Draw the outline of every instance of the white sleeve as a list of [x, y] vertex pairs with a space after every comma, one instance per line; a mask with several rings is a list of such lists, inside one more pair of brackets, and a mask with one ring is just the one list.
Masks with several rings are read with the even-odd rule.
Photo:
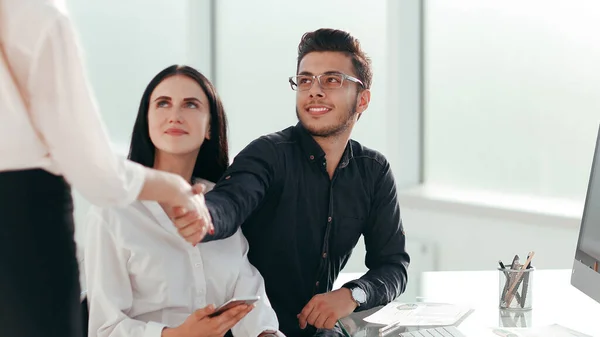
[[278, 331], [279, 325], [277, 317], [275, 312], [272, 308], [265, 292], [264, 280], [259, 272], [249, 261], [247, 257], [248, 249], [248, 243], [240, 229], [235, 235], [239, 237], [244, 252], [243, 259], [239, 274], [234, 291], [234, 297], [242, 297], [254, 295], [260, 296], [261, 300], [256, 303], [256, 307], [245, 317], [232, 328], [233, 335], [237, 337], [257, 337], [262, 332], [268, 330]]
[[131, 285], [127, 268], [127, 253], [120, 249], [106, 221], [111, 221], [102, 218], [97, 212], [90, 211], [86, 220], [85, 270], [89, 310], [88, 337], [160, 337], [163, 329], [166, 325], [156, 322], [144, 322], [129, 318], [126, 313], [131, 309], [133, 298]]
[[32, 61], [32, 65], [27, 82], [27, 89], [30, 95], [29, 108], [32, 120], [40, 136], [48, 147], [50, 155], [65, 179], [87, 199], [94, 204], [103, 206], [116, 205], [126, 205], [134, 201], [141, 191], [144, 181], [144, 170], [141, 165], [119, 158], [113, 153], [105, 127], [101, 119], [86, 77], [75, 33], [68, 17], [61, 15], [45, 31], [44, 35], [37, 44]]

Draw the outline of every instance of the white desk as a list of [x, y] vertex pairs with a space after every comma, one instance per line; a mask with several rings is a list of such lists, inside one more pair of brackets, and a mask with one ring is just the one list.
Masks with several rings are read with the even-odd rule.
[[[556, 323], [593, 336], [600, 336], [600, 304], [596, 302], [570, 285], [570, 270], [536, 270], [532, 280], [532, 310], [523, 312], [522, 318], [515, 319], [516, 311], [502, 311], [498, 310], [499, 286], [499, 278], [498, 271], [433, 272], [423, 273], [420, 300], [428, 302], [440, 302], [470, 305], [475, 310], [457, 327], [468, 336], [481, 336], [481, 329], [500, 326], [513, 327], [534, 327], [548, 325]], [[362, 319], [364, 315], [353, 314], [354, 321], [349, 325], [357, 325], [355, 336], [376, 336], [377, 326], [366, 324]], [[349, 274], [343, 273], [334, 284], [334, 289], [339, 287], [344, 283], [361, 275], [353, 273]], [[398, 301], [404, 301], [401, 296]], [[398, 336], [393, 333], [388, 336]]]

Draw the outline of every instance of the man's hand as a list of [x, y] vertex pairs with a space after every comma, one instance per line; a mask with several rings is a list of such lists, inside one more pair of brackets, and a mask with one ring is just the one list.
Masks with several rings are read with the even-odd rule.
[[303, 330], [309, 324], [317, 328], [333, 329], [336, 323], [339, 319], [347, 316], [353, 312], [356, 308], [357, 304], [353, 299], [350, 290], [346, 288], [342, 288], [328, 293], [315, 295], [306, 305], [298, 316], [300, 326]]

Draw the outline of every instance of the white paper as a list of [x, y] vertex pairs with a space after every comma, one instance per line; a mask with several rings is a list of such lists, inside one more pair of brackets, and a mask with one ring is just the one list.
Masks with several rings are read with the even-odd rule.
[[392, 302], [387, 305], [375, 313], [363, 319], [367, 322], [385, 325], [396, 324], [399, 326], [438, 326], [453, 325], [461, 319], [465, 315], [471, 311], [471, 308], [457, 305], [441, 303], [406, 303]]

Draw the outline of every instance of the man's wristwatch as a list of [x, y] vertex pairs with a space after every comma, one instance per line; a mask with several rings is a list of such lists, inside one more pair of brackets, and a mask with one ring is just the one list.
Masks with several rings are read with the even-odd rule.
[[366, 302], [366, 292], [361, 288], [357, 286], [353, 285], [344, 285], [343, 287], [348, 289], [352, 292], [351, 293], [352, 298], [357, 305], [359, 307]]

